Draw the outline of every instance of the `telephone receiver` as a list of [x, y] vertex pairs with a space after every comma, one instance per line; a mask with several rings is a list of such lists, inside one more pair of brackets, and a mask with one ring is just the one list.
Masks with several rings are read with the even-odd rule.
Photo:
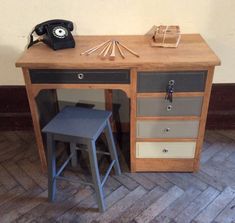
[[[56, 20], [51, 20], [43, 22], [35, 26], [33, 30], [30, 35], [30, 42], [28, 46], [29, 49], [32, 45], [33, 45], [39, 42], [42, 42], [46, 44], [50, 47], [55, 50], [69, 48], [74, 48], [75, 46], [75, 42], [71, 33], [73, 29], [73, 24], [72, 22], [67, 20], [55, 19]], [[41, 38], [36, 39], [38, 40], [33, 40], [33, 35], [34, 31], [38, 36], [44, 36]]]

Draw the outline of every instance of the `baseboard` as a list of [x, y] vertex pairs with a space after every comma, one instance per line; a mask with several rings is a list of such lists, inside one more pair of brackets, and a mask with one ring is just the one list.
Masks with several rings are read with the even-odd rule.
[[235, 85], [234, 83], [232, 84], [213, 84], [212, 89], [210, 101], [208, 114], [206, 128], [209, 129], [235, 129], [235, 99], [234, 95], [235, 89]]
[[28, 102], [27, 97], [25, 86], [0, 86], [0, 131], [4, 131], [25, 130], [31, 130], [32, 128], [32, 121]]
[[[28, 130], [33, 130], [32, 122], [25, 86], [0, 86], [0, 131]], [[207, 120], [206, 129], [235, 129], [235, 97], [233, 96], [235, 91], [235, 84], [213, 84], [212, 89]], [[129, 123], [122, 123], [122, 132], [129, 132], [130, 128]]]

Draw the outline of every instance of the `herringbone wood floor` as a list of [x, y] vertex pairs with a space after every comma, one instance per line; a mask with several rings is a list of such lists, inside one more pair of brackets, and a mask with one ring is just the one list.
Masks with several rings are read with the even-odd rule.
[[[114, 176], [110, 177], [106, 184], [105, 189], [106, 198], [108, 209], [105, 213], [101, 214], [97, 211], [95, 196], [93, 189], [88, 186], [83, 186], [77, 183], [59, 182], [57, 201], [53, 204], [47, 202], [47, 177], [40, 172], [40, 164], [37, 155], [35, 141], [32, 133], [28, 132], [1, 132], [0, 137], [0, 223], [15, 222], [20, 222], [24, 223], [29, 222], [102, 222], [160, 222], [177, 222], [181, 223], [188, 222], [216, 222], [220, 223], [235, 222], [235, 131], [207, 131], [202, 154], [201, 165], [201, 170], [197, 173], [140, 173], [130, 174], [124, 158], [128, 152], [127, 150], [120, 153], [121, 165], [123, 171], [122, 175], [118, 177]], [[71, 177], [82, 178], [86, 178], [87, 173], [81, 175], [80, 170], [85, 168], [84, 157], [83, 160], [83, 167], [78, 169], [78, 173], [70, 168], [64, 173]]]

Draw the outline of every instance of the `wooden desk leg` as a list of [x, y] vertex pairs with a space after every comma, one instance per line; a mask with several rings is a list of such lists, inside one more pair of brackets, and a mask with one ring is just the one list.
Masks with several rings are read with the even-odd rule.
[[30, 108], [31, 112], [32, 119], [33, 123], [35, 136], [38, 150], [40, 160], [41, 164], [42, 171], [45, 173], [47, 170], [47, 162], [42, 138], [38, 112], [34, 94], [33, 95], [33, 90], [31, 86], [31, 82], [30, 80], [29, 73], [28, 69], [24, 68], [22, 68], [25, 81], [27, 94]]
[[196, 149], [194, 163], [194, 172], [196, 172], [199, 170], [200, 164], [200, 158], [203, 144], [205, 131], [205, 127], [206, 123], [208, 110], [210, 97], [212, 85], [214, 71], [214, 67], [212, 67], [208, 69], [207, 79], [206, 82], [204, 100], [203, 98], [202, 112], [200, 124], [199, 128], [199, 132]]
[[137, 98], [136, 97], [137, 79], [137, 73], [136, 69], [131, 69], [131, 84], [130, 107], [130, 160], [131, 172], [136, 172], [136, 102]]
[[[113, 95], [112, 90], [105, 90], [105, 109], [109, 111], [113, 111], [113, 105], [112, 107], [113, 97], [112, 99]], [[111, 115], [110, 120], [110, 121], [113, 132], [116, 130], [115, 127], [115, 125], [113, 121], [113, 117]]]

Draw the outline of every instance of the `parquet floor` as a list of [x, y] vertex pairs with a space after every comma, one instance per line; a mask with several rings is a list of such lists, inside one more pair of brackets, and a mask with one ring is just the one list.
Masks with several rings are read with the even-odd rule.
[[[0, 132], [0, 223], [16, 222], [20, 223], [33, 222], [33, 223], [40, 222], [44, 223], [51, 222], [86, 222], [111, 222], [115, 223], [126, 222], [157, 222], [161, 223], [166, 222], [176, 222], [180, 223], [193, 222], [193, 223], [200, 222], [205, 223], [209, 222], [218, 223], [235, 222], [235, 131], [207, 131], [201, 159], [201, 170], [197, 173], [137, 173], [133, 174], [129, 173], [127, 164], [124, 158], [129, 151], [120, 153], [121, 165], [123, 171], [122, 175], [118, 177], [114, 176], [110, 177], [105, 186], [105, 191], [108, 210], [102, 214], [97, 211], [95, 196], [93, 189], [88, 186], [84, 186], [77, 183], [71, 183], [60, 181], [58, 184], [58, 192], [57, 201], [52, 204], [47, 202], [47, 177], [40, 172], [40, 165], [36, 151], [36, 147], [33, 134], [29, 132]], [[70, 168], [64, 173], [70, 177], [83, 178], [89, 178], [84, 174], [80, 173], [80, 169], [76, 172]]]

